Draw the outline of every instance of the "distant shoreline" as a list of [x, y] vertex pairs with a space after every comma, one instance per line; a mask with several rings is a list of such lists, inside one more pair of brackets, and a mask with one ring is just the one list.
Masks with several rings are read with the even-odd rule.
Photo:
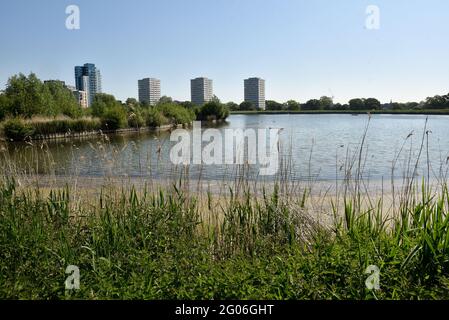
[[361, 115], [369, 113], [372, 114], [409, 115], [449, 115], [449, 109], [447, 110], [384, 110], [359, 111], [351, 110], [302, 110], [298, 111], [284, 110], [276, 110], [254, 111], [231, 111], [231, 115], [240, 115], [263, 114], [326, 114], [346, 114]]

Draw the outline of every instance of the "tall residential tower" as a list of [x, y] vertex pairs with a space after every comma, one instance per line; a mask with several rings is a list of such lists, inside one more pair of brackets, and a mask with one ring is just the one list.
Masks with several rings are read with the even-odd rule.
[[203, 77], [201, 77], [191, 80], [191, 102], [196, 105], [201, 106], [208, 102], [212, 100], [213, 96], [213, 80]]
[[253, 104], [257, 109], [261, 110], [265, 110], [266, 106], [265, 95], [265, 80], [258, 78], [250, 78], [244, 80], [244, 98], [245, 102], [249, 102]]
[[99, 70], [95, 66], [95, 64], [86, 63], [84, 66], [75, 66], [75, 79], [76, 89], [80, 91], [85, 91], [87, 94], [88, 100], [87, 98], [87, 103], [90, 108], [94, 100], [95, 95], [102, 92], [101, 75]]
[[138, 94], [140, 103], [147, 103], [151, 105], [156, 105], [159, 101], [161, 97], [161, 84], [159, 79], [151, 78], [145, 78], [138, 81]]

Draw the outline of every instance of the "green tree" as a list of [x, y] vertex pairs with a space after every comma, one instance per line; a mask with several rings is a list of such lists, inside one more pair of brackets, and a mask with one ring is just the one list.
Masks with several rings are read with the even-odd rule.
[[294, 100], [290, 100], [286, 102], [287, 109], [291, 111], [299, 111], [301, 107], [300, 108], [300, 103]]
[[190, 101], [182, 101], [184, 102], [180, 102], [180, 105], [187, 109], [194, 109], [195, 105]]
[[364, 101], [365, 109], [368, 110], [379, 110], [381, 109], [381, 105], [380, 101], [374, 98], [369, 98]]
[[239, 109], [242, 111], [254, 111], [256, 110], [256, 106], [252, 103], [247, 101], [245, 101], [240, 104]]
[[173, 99], [170, 97], [166, 96], [162, 96], [159, 101], [158, 104], [169, 104], [173, 103]]
[[108, 130], [114, 130], [121, 129], [127, 127], [128, 123], [127, 113], [126, 112], [124, 108], [119, 104], [111, 107], [105, 110], [101, 117], [101, 120], [103, 129]]
[[173, 103], [168, 103], [164, 104], [160, 104], [154, 108], [156, 110], [162, 113], [163, 116], [167, 119], [169, 123], [174, 125], [185, 124], [191, 123], [195, 117], [193, 110], [184, 108], [180, 105]]
[[28, 77], [22, 74], [12, 76], [8, 81], [5, 93], [6, 96], [9, 101], [9, 109], [8, 113], [15, 116], [20, 116], [31, 117], [38, 114], [47, 115], [54, 115], [53, 105], [48, 90], [46, 90], [42, 83], [33, 72]]
[[114, 96], [109, 94], [99, 93], [101, 94], [96, 94], [93, 102], [91, 107], [92, 109], [92, 115], [96, 117], [102, 117], [105, 113], [108, 110], [117, 107], [123, 108], [120, 103], [116, 100]]
[[449, 95], [442, 96], [438, 95], [436, 96], [427, 98], [425, 104], [425, 108], [432, 109], [442, 109], [449, 108]]
[[5, 94], [0, 94], [0, 121], [4, 119], [10, 110], [9, 101]]
[[321, 108], [320, 100], [314, 99], [312, 99], [308, 101], [302, 106], [302, 109], [307, 110], [320, 110]]
[[220, 99], [215, 95], [214, 94], [211, 100], [212, 102], [221, 103]]
[[365, 103], [363, 99], [356, 98], [358, 99], [353, 99], [349, 101], [349, 108], [352, 110], [365, 110]]
[[54, 111], [51, 112], [55, 115], [62, 114], [74, 118], [79, 118], [82, 114], [82, 110], [72, 92], [60, 82], [48, 82], [44, 84], [44, 96], [50, 95], [50, 97], [44, 99], [49, 103], [48, 107]]
[[266, 103], [266, 110], [283, 110], [285, 109], [285, 105], [281, 103], [271, 100], [267, 100]]
[[136, 109], [141, 107], [141, 105], [137, 99], [133, 98], [128, 98], [125, 103], [125, 107], [126, 106], [128, 110], [133, 111], [137, 110]]
[[229, 108], [225, 105], [221, 103], [219, 103], [215, 101], [211, 101], [207, 103], [201, 108], [199, 113], [197, 117], [198, 120], [206, 121], [215, 120], [225, 120], [229, 115]]
[[331, 97], [324, 96], [320, 98], [320, 105], [321, 109], [325, 110], [329, 110], [333, 109], [334, 105], [333, 100]]
[[239, 105], [237, 103], [231, 102], [229, 102], [225, 105], [230, 109], [228, 110], [235, 111], [239, 110]]

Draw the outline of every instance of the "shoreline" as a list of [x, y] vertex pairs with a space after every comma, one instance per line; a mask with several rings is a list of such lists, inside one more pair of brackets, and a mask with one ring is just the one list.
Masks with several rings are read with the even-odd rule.
[[336, 114], [361, 115], [368, 114], [395, 115], [449, 115], [449, 110], [439, 109], [437, 110], [421, 110], [417, 111], [409, 110], [405, 111], [401, 110], [396, 111], [392, 110], [358, 110], [360, 111], [352, 110], [301, 110], [297, 111], [289, 110], [275, 110], [253, 111], [231, 111], [231, 115], [255, 115], [259, 114], [278, 115], [305, 114], [303, 115]]

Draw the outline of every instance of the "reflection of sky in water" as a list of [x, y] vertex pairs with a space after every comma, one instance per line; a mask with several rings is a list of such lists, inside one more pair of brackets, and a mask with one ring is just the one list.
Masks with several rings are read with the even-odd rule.
[[[180, 168], [175, 168], [171, 163], [169, 156], [170, 149], [174, 144], [167, 133], [155, 134], [146, 133], [138, 135], [115, 136], [110, 138], [110, 143], [99, 143], [98, 139], [74, 140], [67, 142], [48, 142], [51, 157], [39, 148], [20, 145], [11, 145], [10, 150], [18, 165], [24, 168], [31, 166], [40, 173], [52, 173], [47, 163], [54, 162], [52, 167], [55, 172], [62, 175], [73, 174], [85, 176], [115, 175], [124, 176], [151, 176], [165, 179], [170, 175], [179, 175]], [[228, 128], [282, 128], [280, 138], [282, 147], [281, 158], [291, 160], [290, 176], [294, 179], [307, 179], [311, 176], [324, 180], [344, 177], [345, 160], [348, 153], [352, 158], [356, 152], [368, 119], [366, 115], [357, 116], [345, 115], [233, 115], [228, 119], [228, 123], [217, 127], [221, 130]], [[402, 177], [410, 150], [414, 161], [419, 152], [426, 116], [390, 115], [376, 115], [372, 118], [365, 144], [364, 165], [364, 175], [374, 179], [391, 177], [392, 162], [408, 135], [414, 131], [412, 138], [408, 140], [396, 166], [395, 177]], [[439, 175], [440, 165], [446, 170], [446, 160], [449, 155], [449, 116], [430, 116], [428, 126], [429, 134], [429, 152], [433, 173]], [[230, 165], [213, 165], [209, 166], [191, 165], [188, 169], [191, 176], [196, 179], [200, 174], [203, 179], [223, 179], [232, 178], [238, 167]], [[424, 150], [418, 174], [426, 174], [426, 150]], [[258, 174], [257, 166], [253, 166], [249, 174], [254, 177]]]

